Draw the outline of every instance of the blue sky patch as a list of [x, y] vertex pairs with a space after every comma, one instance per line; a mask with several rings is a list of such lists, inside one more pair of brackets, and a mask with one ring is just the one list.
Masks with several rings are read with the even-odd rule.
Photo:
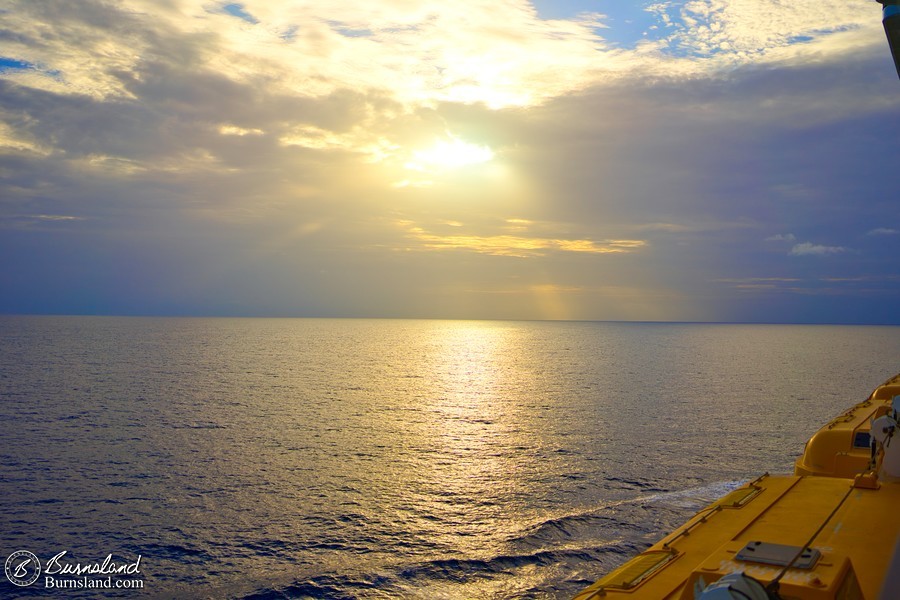
[[238, 3], [224, 5], [222, 8], [225, 12], [252, 24], [257, 24], [259, 21], [249, 13], [245, 9], [243, 5]]
[[34, 64], [21, 60], [4, 57], [0, 57], [0, 72], [15, 70], [35, 69], [36, 67]]
[[370, 37], [374, 34], [370, 29], [364, 28], [353, 28], [332, 24], [336, 32], [346, 37]]
[[[666, 25], [661, 15], [657, 11], [674, 12], [669, 10], [672, 6], [663, 6], [657, 1], [623, 2], [619, 0], [565, 0], [561, 2], [550, 0], [535, 0], [534, 5], [540, 17], [544, 19], [571, 19], [586, 13], [598, 13], [604, 16], [602, 21], [605, 26], [597, 29], [597, 35], [616, 47], [628, 49], [633, 48], [643, 41], [660, 39], [671, 33], [671, 27]], [[655, 12], [647, 9], [653, 4], [658, 7]], [[678, 15], [668, 14], [672, 19]]]
[[62, 82], [62, 77], [61, 72], [55, 69], [48, 69], [45, 65], [41, 65], [22, 60], [5, 57], [0, 56], [0, 73], [7, 73], [15, 71], [34, 71]]

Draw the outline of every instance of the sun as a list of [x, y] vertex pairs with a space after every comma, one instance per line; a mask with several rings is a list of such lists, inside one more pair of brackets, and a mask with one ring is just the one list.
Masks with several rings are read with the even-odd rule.
[[405, 166], [415, 170], [454, 169], [476, 164], [488, 162], [494, 158], [494, 152], [488, 147], [466, 142], [452, 136], [449, 140], [440, 140], [428, 149], [414, 152], [412, 161]]

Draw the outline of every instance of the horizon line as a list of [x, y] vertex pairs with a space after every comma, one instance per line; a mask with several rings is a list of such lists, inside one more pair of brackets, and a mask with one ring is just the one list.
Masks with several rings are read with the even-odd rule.
[[878, 322], [780, 321], [736, 321], [711, 320], [707, 321], [691, 320], [637, 320], [615, 319], [571, 319], [476, 317], [406, 316], [326, 315], [276, 315], [254, 314], [201, 314], [183, 313], [179, 314], [127, 313], [12, 313], [0, 312], [0, 318], [13, 317], [57, 317], [90, 318], [183, 319], [248, 319], [319, 320], [365, 320], [430, 321], [467, 321], [521, 323], [605, 323], [614, 324], [735, 325], [857, 326], [862, 327], [900, 327], [900, 323]]

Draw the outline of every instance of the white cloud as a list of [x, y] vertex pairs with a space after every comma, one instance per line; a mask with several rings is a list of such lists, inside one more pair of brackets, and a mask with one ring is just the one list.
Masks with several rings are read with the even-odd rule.
[[897, 235], [900, 231], [890, 228], [876, 228], [870, 231], [865, 235], [872, 236], [886, 236]]
[[765, 241], [782, 242], [795, 242], [796, 238], [793, 234], [790, 233], [786, 234], [779, 234], [766, 238]]
[[247, 83], [294, 96], [322, 97], [342, 89], [385, 92], [403, 103], [482, 102], [494, 108], [531, 105], [603, 82], [638, 74], [659, 76], [700, 75], [740, 64], [786, 59], [800, 54], [819, 61], [846, 54], [847, 45], [872, 46], [882, 42], [877, 16], [866, 3], [847, 3], [834, 0], [762, 0], [735, 2], [716, 0], [659, 3], [650, 8], [673, 34], [626, 51], [605, 44], [600, 17], [587, 15], [571, 20], [541, 20], [531, 4], [522, 0], [446, 2], [436, 0], [367, 2], [295, 0], [244, 0], [241, 4], [203, 0], [124, 0], [115, 4], [87, 1], [60, 4], [49, 0], [18, 0], [4, 14], [8, 29], [17, 33], [5, 40], [4, 54], [37, 67], [3, 74], [19, 84], [60, 93], [84, 94], [99, 98], [134, 98], [136, 86], [161, 62], [191, 71], [203, 69], [223, 75], [233, 82]]
[[824, 256], [842, 253], [847, 251], [847, 248], [836, 246], [828, 246], [815, 244], [808, 242], [804, 242], [795, 245], [790, 251], [790, 255], [797, 256]]
[[[838, 0], [760, 0], [736, 2], [723, 0], [692, 0], [680, 6], [680, 22], [674, 34], [666, 41], [670, 51], [732, 64], [792, 60], [801, 56], [807, 60], [814, 56], [817, 61], [833, 56], [849, 45], [871, 45], [877, 36], [873, 35], [878, 29], [877, 9], [863, 2], [849, 3]], [[669, 2], [669, 11], [675, 10], [680, 3]]]
[[206, 0], [184, 0], [162, 4], [140, 0], [124, 0], [114, 5], [80, 1], [77, 9], [62, 8], [45, 0], [15, 1], [4, 17], [15, 32], [3, 54], [41, 67], [4, 74], [20, 84], [61, 93], [89, 94], [97, 98], [134, 96], [131, 89], [148, 65], [161, 62], [192, 70], [203, 68], [226, 75], [232, 81], [253, 82], [294, 95], [320, 97], [341, 89], [387, 91], [402, 102], [482, 102], [495, 107], [532, 104], [584, 87], [609, 70], [615, 70], [616, 54], [602, 52], [604, 44], [591, 20], [541, 20], [528, 2], [473, 0], [466, 2], [315, 2], [307, 0], [247, 0], [226, 11], [225, 2], [211, 3]]

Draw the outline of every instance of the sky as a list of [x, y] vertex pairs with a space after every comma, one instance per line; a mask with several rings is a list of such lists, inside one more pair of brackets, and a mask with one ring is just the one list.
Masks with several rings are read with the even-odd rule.
[[289, 0], [3, 0], [0, 14], [0, 313], [498, 319], [525, 319], [900, 324], [900, 202], [896, 166], [900, 161], [900, 86], [881, 25], [880, 5], [872, 0], [584, 0], [565, 2], [510, 0], [372, 0], [368, 2]]

